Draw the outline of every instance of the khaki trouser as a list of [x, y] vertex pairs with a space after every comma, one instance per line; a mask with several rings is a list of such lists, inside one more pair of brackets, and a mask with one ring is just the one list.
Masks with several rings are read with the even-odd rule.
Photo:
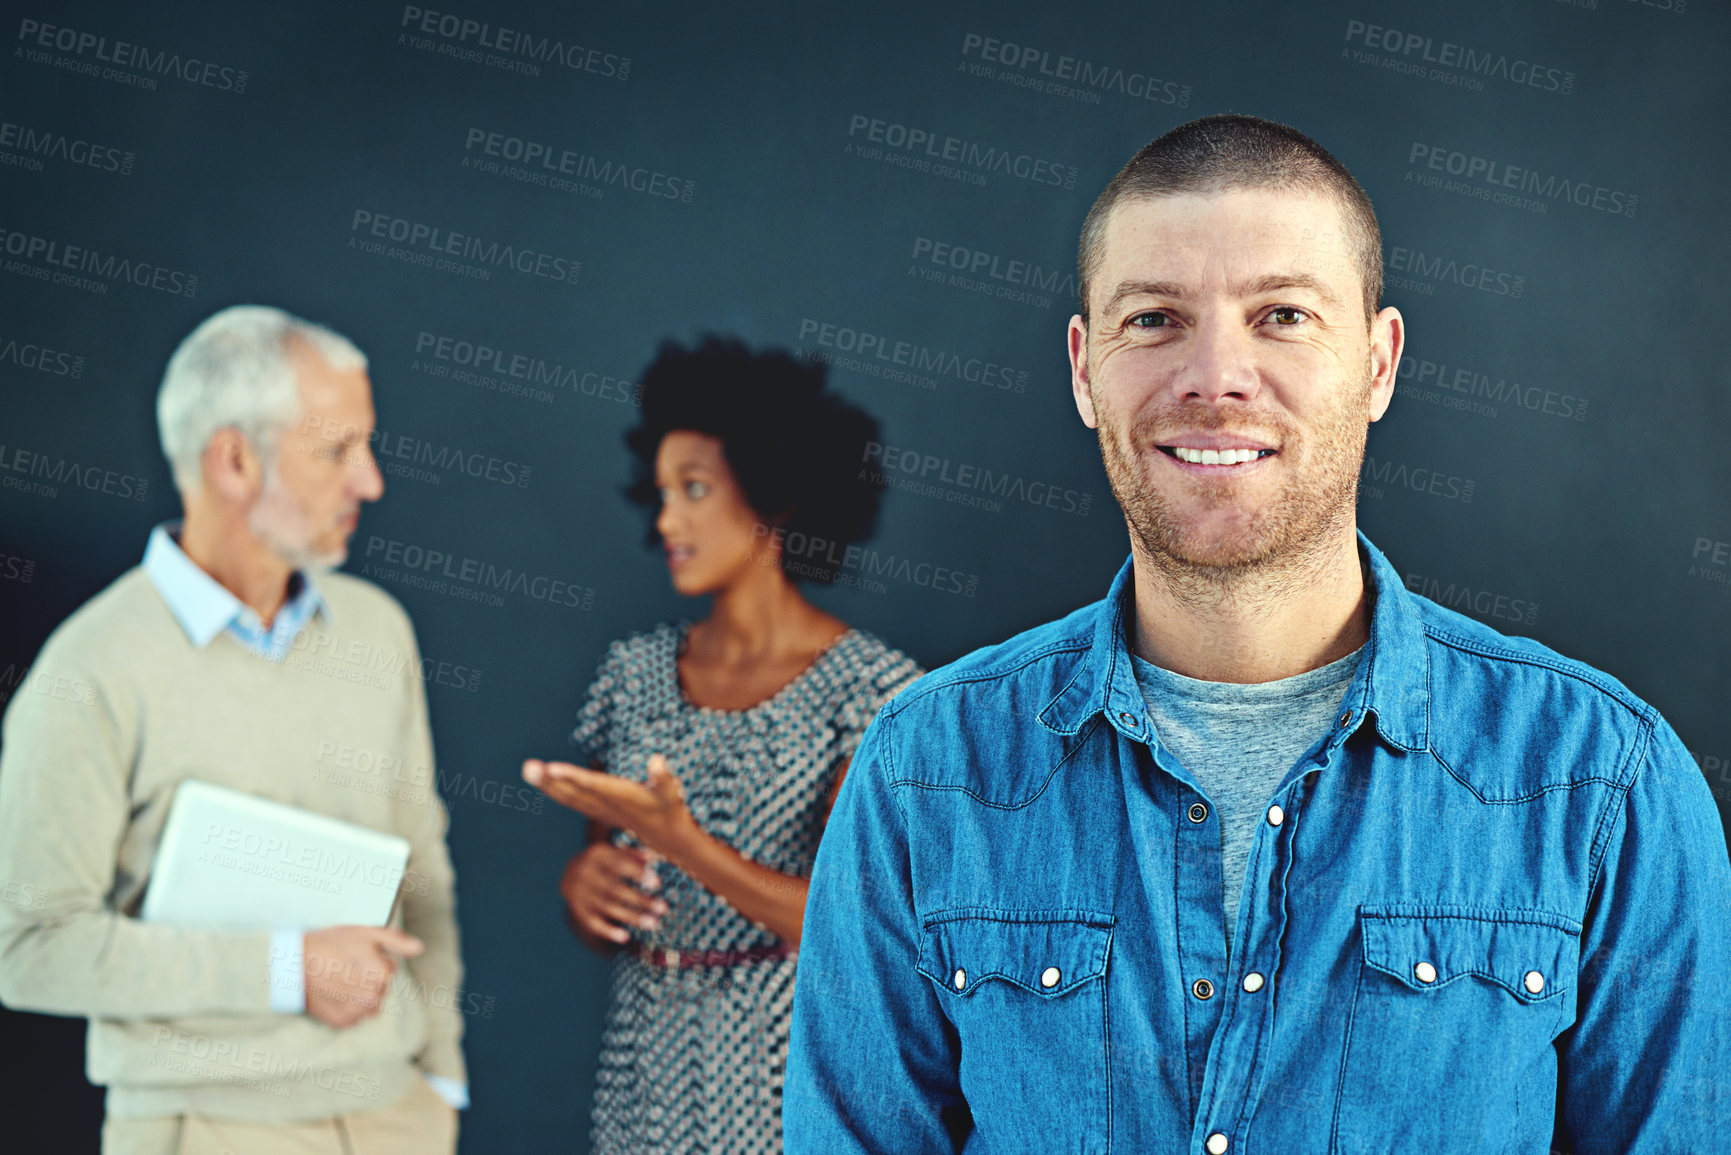
[[310, 1122], [278, 1124], [256, 1124], [196, 1115], [138, 1118], [106, 1118], [102, 1130], [102, 1155], [455, 1155], [458, 1114], [419, 1076], [407, 1096], [392, 1106]]

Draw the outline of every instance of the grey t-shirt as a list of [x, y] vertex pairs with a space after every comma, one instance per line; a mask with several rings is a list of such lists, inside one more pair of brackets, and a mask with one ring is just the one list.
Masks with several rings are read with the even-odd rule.
[[1262, 820], [1281, 779], [1312, 746], [1330, 730], [1357, 669], [1360, 650], [1331, 663], [1295, 676], [1264, 683], [1242, 684], [1197, 680], [1158, 667], [1132, 654], [1133, 667], [1159, 741], [1184, 765], [1210, 800], [1222, 832], [1225, 931], [1229, 956], [1244, 874], [1257, 823]]

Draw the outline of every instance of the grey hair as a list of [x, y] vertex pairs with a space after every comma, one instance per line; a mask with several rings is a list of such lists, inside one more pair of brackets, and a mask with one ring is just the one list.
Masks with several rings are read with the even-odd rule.
[[299, 417], [301, 402], [292, 359], [296, 339], [308, 343], [334, 370], [366, 369], [368, 359], [351, 341], [329, 329], [272, 306], [236, 304], [211, 315], [184, 338], [170, 358], [157, 397], [159, 437], [180, 492], [195, 492], [202, 484], [201, 456], [216, 431], [233, 427], [243, 434], [267, 464], [273, 461], [280, 434]]

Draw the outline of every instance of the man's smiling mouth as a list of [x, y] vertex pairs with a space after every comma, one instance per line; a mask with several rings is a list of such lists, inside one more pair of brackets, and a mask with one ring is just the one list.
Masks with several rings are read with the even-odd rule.
[[1183, 446], [1161, 446], [1156, 447], [1162, 452], [1178, 460], [1193, 464], [1230, 466], [1242, 464], [1275, 454], [1276, 450], [1249, 448], [1225, 449], [1201, 449]]

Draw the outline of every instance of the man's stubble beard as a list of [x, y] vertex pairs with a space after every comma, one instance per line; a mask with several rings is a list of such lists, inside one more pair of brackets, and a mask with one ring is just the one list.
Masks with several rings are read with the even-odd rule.
[[317, 574], [333, 572], [347, 560], [346, 544], [340, 551], [318, 552], [312, 545], [315, 534], [309, 524], [305, 509], [283, 483], [274, 457], [266, 466], [264, 486], [257, 501], [247, 515], [248, 527], [269, 552], [295, 569]]
[[[1135, 448], [1146, 444], [1148, 453], [1159, 453], [1148, 437], [1124, 440], [1129, 433], [1089, 386], [1098, 419], [1096, 431], [1109, 483], [1127, 521], [1139, 557], [1160, 572], [1173, 596], [1200, 606], [1217, 603], [1227, 595], [1277, 599], [1297, 590], [1324, 566], [1342, 530], [1354, 524], [1358, 483], [1368, 432], [1367, 401], [1373, 383], [1367, 366], [1356, 393], [1343, 392], [1338, 409], [1301, 445], [1296, 428], [1280, 414], [1250, 414], [1235, 420], [1208, 406], [1153, 415], [1166, 428], [1244, 432], [1258, 428], [1274, 435], [1284, 456], [1302, 448], [1307, 475], [1292, 478], [1259, 508], [1248, 511], [1239, 529], [1220, 539], [1200, 534], [1148, 479], [1150, 468], [1165, 468], [1160, 462], [1144, 461]], [[1209, 486], [1198, 508], [1206, 512], [1237, 500], [1233, 490]]]

